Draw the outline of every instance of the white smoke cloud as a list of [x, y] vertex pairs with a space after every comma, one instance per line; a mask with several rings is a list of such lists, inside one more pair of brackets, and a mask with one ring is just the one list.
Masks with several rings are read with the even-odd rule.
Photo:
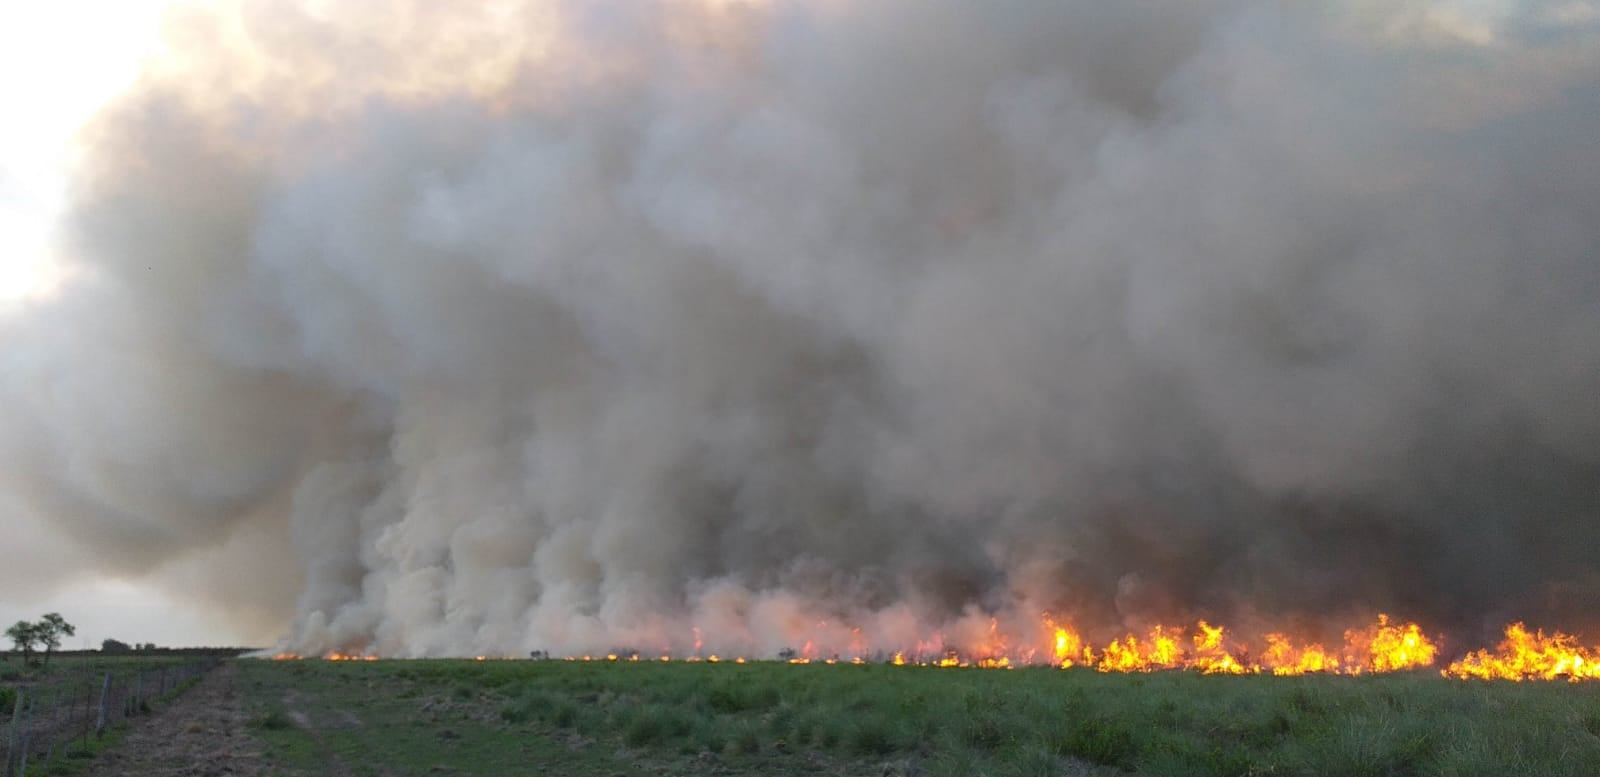
[[694, 649], [764, 655], [811, 640], [824, 650], [900, 647], [939, 631], [952, 645], [983, 639], [992, 616], [1028, 624], [1045, 608], [1105, 629], [1167, 617], [1287, 618], [1389, 607], [1452, 629], [1480, 629], [1513, 610], [1576, 616], [1593, 602], [1600, 465], [1600, 312], [1597, 30], [1577, 21], [1548, 36], [1549, 13], [1467, 15], [1445, 4], [1093, 3], [856, 2], [393, 3], [384, 8], [238, 1], [172, 19], [169, 57], [96, 122], [68, 224], [83, 280], [0, 324], [3, 476], [22, 507], [101, 565], [154, 575], [249, 623], [281, 626], [300, 651], [368, 648], [395, 655]]

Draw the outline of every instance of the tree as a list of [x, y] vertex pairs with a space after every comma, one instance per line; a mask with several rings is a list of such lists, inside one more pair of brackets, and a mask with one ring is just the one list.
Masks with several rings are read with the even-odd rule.
[[132, 652], [134, 648], [127, 643], [112, 638], [108, 638], [102, 641], [101, 653], [123, 654]]
[[25, 621], [19, 621], [5, 631], [5, 636], [13, 641], [14, 649], [23, 652], [24, 663], [32, 663], [32, 655], [34, 648], [40, 641], [40, 636], [38, 632], [38, 624]]
[[46, 613], [39, 622], [33, 625], [38, 635], [38, 642], [46, 648], [45, 664], [48, 665], [49, 658], [53, 650], [60, 647], [63, 636], [72, 636], [76, 634], [75, 626], [69, 623], [58, 613]]

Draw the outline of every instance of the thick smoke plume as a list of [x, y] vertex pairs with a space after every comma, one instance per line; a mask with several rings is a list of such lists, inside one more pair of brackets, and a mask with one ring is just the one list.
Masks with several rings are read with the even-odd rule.
[[1470, 639], [1518, 616], [1581, 629], [1600, 603], [1600, 11], [1593, 2], [1526, 3], [1494, 16], [1481, 4], [959, 0], [698, 0], [332, 3], [237, 0], [169, 17], [169, 54], [87, 128], [68, 224], [73, 276], [54, 298], [7, 314], [0, 326], [0, 464], [10, 515], [47, 536], [0, 578], [42, 578], [78, 563], [155, 579], [300, 652], [366, 648], [389, 656], [694, 648], [764, 655], [806, 639], [887, 646], [1055, 613], [1103, 631], [1192, 617], [1307, 627], [1382, 610]]

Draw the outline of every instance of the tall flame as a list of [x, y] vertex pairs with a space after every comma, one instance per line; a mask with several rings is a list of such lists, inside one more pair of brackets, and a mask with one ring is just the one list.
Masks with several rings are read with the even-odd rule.
[[1493, 654], [1486, 650], [1479, 650], [1448, 666], [1441, 674], [1460, 678], [1497, 679], [1517, 681], [1533, 679], [1578, 681], [1588, 679], [1600, 679], [1600, 648], [1590, 649], [1579, 646], [1576, 638], [1558, 631], [1548, 636], [1541, 630], [1530, 633], [1522, 622], [1506, 626], [1504, 639]]
[[1379, 614], [1377, 627], [1369, 631], [1346, 631], [1346, 644], [1358, 647], [1365, 645], [1365, 667], [1377, 672], [1400, 671], [1433, 665], [1437, 654], [1437, 647], [1426, 638], [1417, 624], [1391, 625], [1387, 615]]

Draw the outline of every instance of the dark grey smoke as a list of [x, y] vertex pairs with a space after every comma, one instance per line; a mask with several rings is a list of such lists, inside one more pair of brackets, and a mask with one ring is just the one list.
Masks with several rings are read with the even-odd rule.
[[1600, 9], [1592, 2], [1526, 3], [1494, 16], [1473, 3], [838, 0], [594, 2], [322, 4], [239, 0], [170, 20], [174, 52], [92, 125], [69, 224], [79, 275], [61, 294], [2, 323], [0, 458], [18, 519], [49, 528], [55, 553], [158, 579], [242, 622], [282, 630], [294, 650], [369, 648], [394, 655], [691, 648], [697, 626], [709, 651], [767, 653], [811, 639], [824, 650], [977, 639], [993, 615], [1024, 636], [1045, 609], [1100, 631], [1197, 616], [1234, 624], [1348, 624], [1382, 610], [1470, 640], [1514, 617], [1582, 629], [1600, 604], [1600, 62]]

